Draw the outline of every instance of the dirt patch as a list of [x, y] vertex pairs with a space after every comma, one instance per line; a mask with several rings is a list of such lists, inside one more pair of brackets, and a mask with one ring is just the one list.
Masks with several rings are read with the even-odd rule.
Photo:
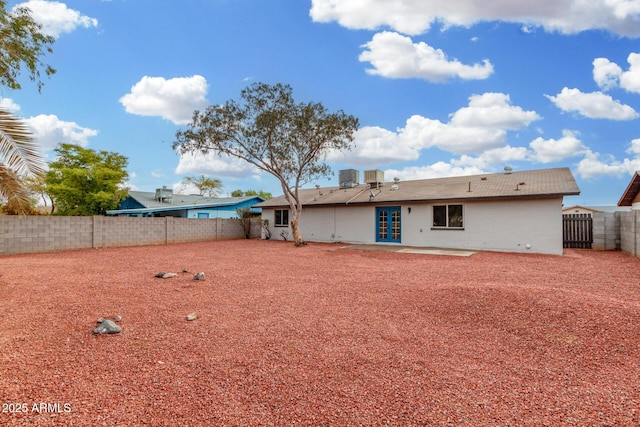
[[[340, 245], [312, 244], [297, 249], [289, 242], [244, 240], [163, 246], [106, 249], [0, 257], [0, 388], [2, 425], [123, 426], [310, 425], [503, 425], [640, 425], [640, 260], [617, 252], [568, 251], [565, 256], [480, 252], [470, 257], [344, 250]], [[122, 316], [120, 335], [93, 335], [98, 317]], [[162, 280], [153, 276], [160, 271], [178, 273], [177, 277]], [[206, 272], [205, 281], [193, 281], [193, 274]], [[186, 321], [187, 314], [198, 312], [197, 320]]]

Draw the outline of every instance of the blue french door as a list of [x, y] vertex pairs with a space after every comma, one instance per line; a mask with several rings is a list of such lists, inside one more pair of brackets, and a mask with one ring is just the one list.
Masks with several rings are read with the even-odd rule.
[[384, 242], [401, 243], [401, 211], [399, 206], [392, 207], [376, 207], [376, 242]]

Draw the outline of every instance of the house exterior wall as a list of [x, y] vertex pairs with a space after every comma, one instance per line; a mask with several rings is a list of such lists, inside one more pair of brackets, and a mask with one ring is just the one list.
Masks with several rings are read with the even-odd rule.
[[562, 198], [552, 198], [511, 201], [488, 201], [463, 203], [464, 230], [452, 229], [433, 229], [433, 204], [412, 207], [412, 211], [409, 215], [405, 206], [402, 210], [403, 228], [403, 243], [412, 246], [432, 246], [436, 247], [515, 252], [530, 252], [554, 254], [562, 254], [563, 249], [562, 234]]
[[203, 213], [207, 214], [209, 218], [223, 218], [227, 219], [232, 218], [238, 218], [235, 207], [234, 209], [191, 209], [187, 211], [187, 218], [198, 218], [198, 214]]
[[[553, 254], [562, 254], [563, 249], [562, 234], [562, 197], [541, 199], [524, 199], [504, 201], [475, 201], [462, 203], [463, 207], [464, 229], [433, 229], [433, 203], [424, 203], [389, 205], [401, 207], [401, 245], [414, 246], [514, 252], [531, 252]], [[376, 224], [375, 211], [376, 205], [354, 205], [350, 206], [320, 207], [307, 207], [303, 209], [300, 225], [303, 237], [306, 241], [376, 244], [375, 228]], [[288, 239], [291, 234], [289, 227], [274, 227], [274, 209], [263, 208], [263, 219], [268, 219], [272, 238], [281, 239], [280, 232], [285, 230]], [[459, 204], [454, 201], [447, 204]]]
[[592, 215], [598, 211], [591, 209], [579, 206], [573, 206], [575, 207], [567, 208], [563, 209], [562, 212], [564, 214], [590, 214]]
[[198, 213], [205, 213], [209, 215], [209, 218], [222, 218], [226, 219], [233, 218], [238, 218], [237, 210], [239, 209], [250, 208], [258, 202], [255, 200], [248, 200], [243, 202], [237, 203], [233, 205], [214, 207], [210, 208], [196, 209], [189, 209], [186, 214], [186, 218], [198, 218]]

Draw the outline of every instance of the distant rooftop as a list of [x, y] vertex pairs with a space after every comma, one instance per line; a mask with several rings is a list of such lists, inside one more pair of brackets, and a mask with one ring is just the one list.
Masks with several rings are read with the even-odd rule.
[[182, 206], [211, 205], [235, 204], [247, 200], [253, 199], [258, 196], [228, 197], [206, 197], [199, 195], [186, 195], [173, 193], [170, 197], [165, 197], [163, 202], [156, 197], [156, 192], [130, 191], [128, 195], [146, 208], [159, 208], [171, 206]]

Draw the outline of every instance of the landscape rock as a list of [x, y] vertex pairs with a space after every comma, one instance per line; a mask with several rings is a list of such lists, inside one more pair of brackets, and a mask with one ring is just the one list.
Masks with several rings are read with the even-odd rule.
[[172, 278], [177, 276], [177, 273], [166, 273], [161, 277], [164, 279]]
[[106, 319], [101, 319], [103, 320], [98, 327], [96, 327], [93, 331], [94, 334], [113, 334], [120, 333], [122, 329], [121, 327], [115, 324], [112, 320]]
[[195, 312], [188, 314], [186, 318], [187, 321], [193, 321], [199, 318], [199, 313]]
[[205, 274], [204, 272], [200, 272], [195, 275], [194, 274], [193, 280], [205, 280]]
[[160, 272], [159, 272], [154, 276], [157, 278], [163, 278], [164, 275], [167, 274], [166, 272], [162, 271]]

